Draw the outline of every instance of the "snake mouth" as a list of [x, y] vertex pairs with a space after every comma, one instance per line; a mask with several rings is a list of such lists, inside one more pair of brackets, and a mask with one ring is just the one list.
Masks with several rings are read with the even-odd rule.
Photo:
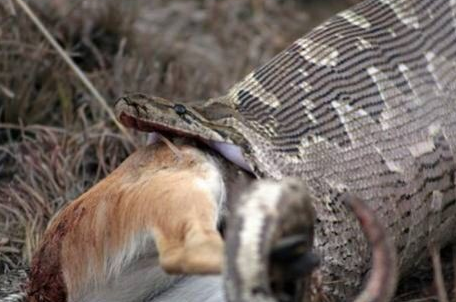
[[207, 143], [205, 139], [197, 135], [171, 128], [157, 122], [157, 123], [152, 122], [139, 119], [131, 116], [123, 112], [119, 115], [119, 119], [124, 126], [144, 132], [151, 133], [159, 133], [166, 137], [170, 138], [181, 137], [185, 137], [197, 140], [201, 142]]
[[149, 137], [148, 142], [154, 144], [158, 139], [156, 133], [158, 133], [166, 137], [171, 139], [179, 137], [190, 138], [188, 139], [194, 140], [198, 143], [202, 143], [204, 144], [218, 153], [223, 157], [245, 171], [252, 172], [254, 171], [253, 167], [247, 161], [240, 147], [236, 145], [219, 141], [209, 140], [202, 137], [201, 136], [184, 131], [180, 131], [174, 128], [171, 128], [157, 122], [145, 121], [129, 115], [124, 112], [120, 114], [119, 119], [124, 126], [149, 133]]

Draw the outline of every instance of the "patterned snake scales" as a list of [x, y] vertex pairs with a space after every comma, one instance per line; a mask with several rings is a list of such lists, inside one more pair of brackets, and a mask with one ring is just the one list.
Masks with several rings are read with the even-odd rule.
[[[455, 176], [456, 154], [456, 0], [367, 0], [349, 10], [342, 12], [294, 43], [264, 66], [251, 73], [223, 96], [202, 102], [180, 104], [155, 97], [130, 95], [120, 99], [116, 107], [119, 118], [125, 125], [149, 132], [158, 130], [195, 137], [211, 145], [258, 176], [278, 180], [294, 177], [315, 196], [314, 206], [316, 213], [314, 248], [321, 257], [322, 286], [325, 293], [339, 299], [353, 297], [371, 266], [370, 248], [355, 217], [342, 201], [348, 193], [357, 195], [371, 208], [384, 226], [397, 251], [398, 269], [406, 275], [421, 256], [426, 257], [426, 249], [430, 243], [443, 246], [455, 240], [456, 214]], [[248, 220], [259, 210], [253, 206], [245, 208], [237, 229], [228, 243], [227, 257], [232, 266], [240, 265], [240, 243], [244, 235], [251, 241], [253, 257], [261, 258], [261, 236], [271, 236], [267, 218], [258, 221], [263, 227], [264, 235], [254, 231], [255, 224]], [[231, 273], [243, 280], [241, 268]], [[227, 281], [226, 290], [231, 292], [232, 281]], [[253, 301], [271, 301], [264, 297]], [[288, 219], [295, 219], [292, 211]]]

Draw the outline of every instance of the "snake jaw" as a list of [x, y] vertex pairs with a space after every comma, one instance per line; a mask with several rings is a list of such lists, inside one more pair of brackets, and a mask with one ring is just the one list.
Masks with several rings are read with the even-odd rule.
[[[152, 143], [154, 140], [154, 133], [159, 133], [166, 137], [187, 137], [204, 143], [219, 153], [224, 157], [241, 168], [247, 171], [252, 172], [256, 170], [251, 161], [247, 159], [246, 152], [246, 148], [242, 148], [245, 144], [243, 136], [238, 133], [233, 129], [217, 120], [213, 121], [203, 115], [204, 113], [208, 114], [213, 112], [199, 112], [198, 108], [193, 108], [191, 104], [187, 105], [172, 102], [162, 98], [137, 93], [123, 96], [116, 101], [115, 107], [117, 118], [124, 126], [145, 132], [151, 133]], [[223, 116], [217, 116], [222, 120], [227, 117]]]
[[123, 96], [116, 101], [115, 109], [118, 120], [127, 127], [146, 132], [159, 132], [165, 135], [172, 136], [180, 136], [194, 138], [203, 141], [219, 141], [231, 143], [231, 140], [217, 131], [205, 126], [203, 118], [189, 108], [184, 107], [182, 104], [176, 104], [172, 102], [158, 97], [135, 93]]

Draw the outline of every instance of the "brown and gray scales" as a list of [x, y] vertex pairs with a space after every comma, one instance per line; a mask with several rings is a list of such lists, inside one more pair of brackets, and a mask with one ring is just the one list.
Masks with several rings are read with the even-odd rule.
[[278, 178], [291, 175], [302, 177], [325, 204], [316, 204], [319, 220], [316, 236], [316, 247], [322, 252], [325, 272], [333, 277], [326, 281], [341, 280], [346, 290], [359, 283], [359, 277], [368, 269], [367, 247], [356, 223], [346, 218], [345, 209], [338, 204], [338, 196], [343, 189], [359, 194], [375, 209], [393, 237], [398, 249], [401, 271], [405, 272], [415, 263], [431, 239], [442, 245], [455, 239], [456, 218], [455, 183], [456, 127], [456, 1], [435, 0], [395, 1], [365, 1], [351, 10], [342, 13], [316, 29], [309, 35], [297, 41], [287, 50], [280, 54], [269, 64], [254, 72], [229, 92], [230, 101], [235, 102], [244, 119], [235, 123], [245, 133], [253, 152], [252, 159], [262, 175]]
[[150, 130], [145, 125], [157, 125], [210, 140], [238, 144], [255, 173], [263, 177], [278, 179], [288, 176], [299, 176], [320, 200], [315, 206], [318, 216], [315, 238], [316, 249], [322, 256], [324, 280], [335, 297], [353, 296], [369, 268], [369, 250], [359, 226], [340, 200], [343, 191], [358, 194], [374, 209], [386, 227], [397, 247], [400, 271], [404, 274], [411, 269], [431, 241], [443, 246], [456, 239], [456, 192], [455, 188], [456, 154], [456, 0], [367, 0], [331, 19], [278, 55], [268, 64], [250, 74], [222, 97], [209, 100], [202, 105], [188, 106], [189, 112], [198, 112], [187, 117], [216, 130], [214, 132], [183, 122], [150, 99], [133, 104], [144, 111], [136, 113], [144, 120], [143, 130]]

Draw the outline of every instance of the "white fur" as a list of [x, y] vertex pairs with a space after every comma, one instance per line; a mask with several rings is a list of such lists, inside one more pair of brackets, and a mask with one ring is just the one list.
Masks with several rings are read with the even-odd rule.
[[191, 276], [193, 277], [188, 277], [177, 282], [173, 287], [155, 299], [149, 300], [151, 302], [176, 302], [180, 301], [191, 302], [221, 302], [225, 301], [223, 292], [222, 277], [220, 276]]
[[[216, 202], [215, 212], [215, 217], [220, 218], [223, 207], [224, 208], [227, 196], [226, 189], [222, 175], [220, 169], [217, 164], [212, 157], [206, 157], [207, 159], [201, 167], [205, 172], [203, 176], [195, 178], [194, 182], [196, 186], [202, 190], [208, 190], [214, 198]], [[201, 156], [205, 156], [203, 153]]]
[[156, 262], [155, 257], [144, 257], [133, 264], [116, 278], [110, 281], [109, 283], [89, 291], [77, 299], [72, 299], [68, 302], [133, 302], [154, 301], [153, 297], [159, 296], [162, 293], [171, 288], [178, 279], [178, 277], [168, 275], [160, 268]]
[[153, 252], [155, 254], [152, 256], [158, 256], [158, 252], [155, 246], [153, 234], [153, 230], [145, 230], [139, 233], [132, 237], [127, 241], [122, 250], [114, 255], [109, 255], [106, 260], [105, 267], [105, 272], [109, 279], [118, 277], [124, 269], [128, 266], [133, 262], [141, 255], [145, 254], [148, 250]]
[[276, 203], [280, 201], [280, 196], [282, 193], [282, 188], [277, 182], [269, 181], [264, 181], [256, 184], [254, 191], [248, 196], [249, 200], [254, 200], [257, 202], [249, 202], [242, 205], [242, 211], [250, 214], [248, 219], [244, 220], [243, 229], [240, 234], [240, 240], [237, 260], [236, 264], [239, 270], [239, 275], [242, 276], [242, 284], [244, 292], [247, 296], [243, 296], [243, 300], [248, 301], [253, 297], [249, 296], [250, 291], [246, 289], [258, 287], [261, 278], [257, 277], [261, 270], [261, 260], [255, 256], [261, 254], [259, 250], [260, 246], [259, 240], [265, 224], [264, 216], [266, 212], [273, 216], [275, 212]]
[[85, 295], [81, 298], [76, 300], [68, 300], [71, 302], [225, 302], [222, 281], [222, 276], [203, 276], [179, 277], [167, 275], [158, 265], [154, 264], [153, 259], [146, 258], [136, 262], [132, 267], [125, 271], [117, 278], [110, 283], [100, 288]]

